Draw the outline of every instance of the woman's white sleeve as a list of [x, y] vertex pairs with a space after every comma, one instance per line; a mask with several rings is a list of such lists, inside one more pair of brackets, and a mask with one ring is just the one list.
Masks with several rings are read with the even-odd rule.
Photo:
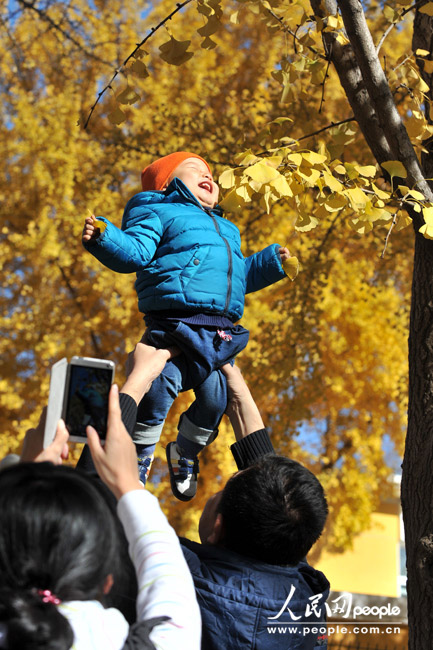
[[161, 510], [157, 499], [148, 490], [134, 490], [124, 495], [118, 502], [117, 510], [129, 543], [129, 552], [135, 567], [138, 582], [137, 621], [167, 616], [169, 620], [159, 624], [151, 631], [150, 638], [158, 650], [177, 650], [188, 647], [189, 650], [199, 650], [201, 639], [201, 619], [192, 578], [182, 552], [178, 537]]

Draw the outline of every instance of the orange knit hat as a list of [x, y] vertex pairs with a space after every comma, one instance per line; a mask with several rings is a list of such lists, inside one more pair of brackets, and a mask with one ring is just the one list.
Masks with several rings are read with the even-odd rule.
[[165, 156], [157, 160], [145, 168], [142, 172], [141, 179], [143, 191], [154, 190], [162, 190], [173, 171], [185, 160], [189, 158], [197, 158], [205, 163], [210, 173], [211, 171], [209, 165], [202, 157], [190, 152], [176, 152]]

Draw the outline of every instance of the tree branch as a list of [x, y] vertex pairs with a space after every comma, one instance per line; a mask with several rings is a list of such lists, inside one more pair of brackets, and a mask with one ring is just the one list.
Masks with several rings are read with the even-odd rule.
[[324, 127], [309, 134], [307, 134], [301, 137], [296, 141], [299, 142], [319, 134], [334, 127], [340, 126], [340, 125], [351, 122], [356, 121], [356, 118], [353, 116], [350, 117], [345, 119], [338, 122], [333, 122], [330, 124]]
[[[326, 31], [321, 35], [328, 57], [334, 65], [356, 120], [374, 156], [379, 163], [393, 159], [390, 148], [384, 134], [363, 80], [359, 66], [352, 48], [350, 44], [342, 44], [337, 40], [338, 32]], [[311, 5], [315, 15], [324, 18], [329, 14], [336, 15], [338, 10], [336, 0], [327, 0], [323, 3], [319, 0], [311, 0]]]
[[[408, 180], [411, 185], [416, 185], [428, 201], [433, 201], [433, 193], [425, 178], [414, 149], [402, 120], [395, 105], [389, 85], [379, 61], [370, 31], [367, 25], [363, 8], [360, 0], [339, 0], [338, 3], [348, 37], [352, 47], [375, 112], [378, 117], [381, 130], [385, 137], [391, 153], [391, 159], [401, 161], [408, 173]], [[378, 159], [379, 163], [384, 161]]]
[[28, 0], [18, 0], [19, 4], [25, 8], [30, 9], [37, 13], [40, 18], [47, 23], [54, 29], [62, 34], [65, 38], [71, 42], [88, 57], [106, 65], [111, 65], [111, 63], [104, 60], [88, 50], [78, 41], [50, 18], [46, 12], [35, 6], [35, 3]]
[[120, 67], [116, 70], [108, 84], [106, 85], [98, 95], [96, 101], [92, 106], [83, 128], [86, 129], [94, 111], [101, 98], [110, 87], [112, 83], [130, 60], [145, 43], [149, 40], [151, 36], [185, 6], [193, 0], [185, 0], [181, 3], [177, 3], [176, 8], [155, 27], [151, 28], [149, 33], [141, 42], [137, 44], [135, 48], [124, 61]]
[[[273, 18], [279, 22], [284, 32], [287, 33], [293, 37], [294, 41], [300, 41], [300, 39], [295, 32], [288, 27], [284, 22], [282, 18], [277, 15], [272, 9], [266, 8], [267, 13], [269, 13]], [[307, 44], [307, 49], [309, 50], [321, 59], [326, 59], [326, 57], [322, 54], [315, 48]]]
[[[384, 42], [392, 30], [399, 22], [392, 22], [388, 27], [382, 36], [378, 44], [376, 49], [376, 53], [378, 54]], [[417, 7], [425, 2], [425, 0], [419, 0], [401, 12], [400, 17], [402, 18], [411, 11], [416, 10]]]

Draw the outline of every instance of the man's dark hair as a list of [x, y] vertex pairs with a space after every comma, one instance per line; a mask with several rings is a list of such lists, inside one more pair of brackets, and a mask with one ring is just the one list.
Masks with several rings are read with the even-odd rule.
[[224, 544], [228, 549], [267, 563], [277, 565], [294, 565], [304, 558], [314, 543], [320, 537], [327, 517], [328, 509], [323, 489], [317, 478], [305, 467], [293, 460], [270, 454], [248, 468], [230, 478], [223, 491], [219, 507], [225, 525]]

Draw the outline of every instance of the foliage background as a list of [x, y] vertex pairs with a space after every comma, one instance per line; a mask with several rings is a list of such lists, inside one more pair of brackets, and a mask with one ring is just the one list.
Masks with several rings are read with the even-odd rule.
[[[139, 190], [140, 170], [155, 158], [180, 149], [195, 151], [210, 161], [217, 177], [228, 168], [240, 169], [243, 152], [250, 150], [256, 155], [286, 146], [292, 152], [317, 152], [330, 162], [347, 164], [339, 183], [371, 192], [370, 180], [358, 168], [375, 164], [357, 128], [334, 71], [312, 49], [319, 49], [320, 33], [302, 19], [312, 11], [307, 2], [259, 2], [193, 3], [178, 13], [146, 43], [147, 78], [141, 70], [118, 75], [97, 106], [86, 131], [82, 127], [99, 92], [149, 29], [158, 25], [174, 8], [173, 2], [147, 3], [141, 10], [131, 1], [98, 0], [93, 7], [86, 2], [0, 2], [0, 226], [3, 287], [0, 293], [1, 365], [0, 456], [19, 448], [26, 428], [37, 421], [41, 406], [46, 402], [51, 364], [63, 356], [82, 355], [111, 358], [117, 365], [117, 380], [121, 385], [126, 354], [143, 333], [143, 323], [137, 309], [132, 275], [117, 275], [99, 265], [81, 246], [80, 236], [87, 209], [119, 225], [126, 200]], [[270, 209], [258, 185], [229, 217], [240, 227], [245, 256], [275, 241], [288, 246], [301, 262], [299, 275], [248, 297], [242, 324], [250, 330], [250, 344], [238, 360], [270, 431], [276, 449], [310, 466], [327, 489], [331, 515], [322, 544], [339, 551], [349, 545], [354, 535], [369, 525], [370, 513], [387, 489], [387, 477], [395, 468], [395, 457], [383, 448], [402, 452], [407, 404], [407, 333], [413, 238], [411, 227], [390, 235], [383, 259], [384, 240], [398, 205], [391, 206], [387, 219], [359, 219], [359, 210], [340, 187], [341, 208], [331, 211], [323, 207], [330, 195], [315, 173], [324, 178], [324, 165], [304, 160], [285, 168], [292, 190], [296, 182], [299, 194], [274, 196]], [[153, 484], [178, 532], [193, 538], [203, 503], [235, 471], [229, 448], [233, 436], [226, 422], [216, 443], [202, 455], [199, 496], [190, 504], [182, 504], [171, 498], [162, 447], [176, 436], [177, 420], [191, 396], [182, 395], [171, 410], [153, 474]], [[390, 32], [381, 49], [388, 68], [395, 69], [394, 89], [400, 112], [412, 126], [414, 142], [423, 136], [426, 126], [416, 121], [414, 101], [420, 83], [410, 66], [410, 12], [403, 23]], [[391, 23], [380, 3], [371, 2], [368, 16], [376, 41]], [[120, 104], [126, 120], [115, 126], [107, 116], [120, 109], [115, 97], [127, 87], [140, 98], [133, 104]], [[172, 55], [172, 65], [161, 58], [160, 46], [173, 38], [192, 43]], [[214, 48], [197, 29], [210, 30]], [[390, 189], [375, 171], [382, 192]], [[216, 17], [209, 28], [208, 6]], [[179, 66], [187, 51], [195, 54]], [[404, 3], [389, 2], [387, 6], [402, 7]]]

